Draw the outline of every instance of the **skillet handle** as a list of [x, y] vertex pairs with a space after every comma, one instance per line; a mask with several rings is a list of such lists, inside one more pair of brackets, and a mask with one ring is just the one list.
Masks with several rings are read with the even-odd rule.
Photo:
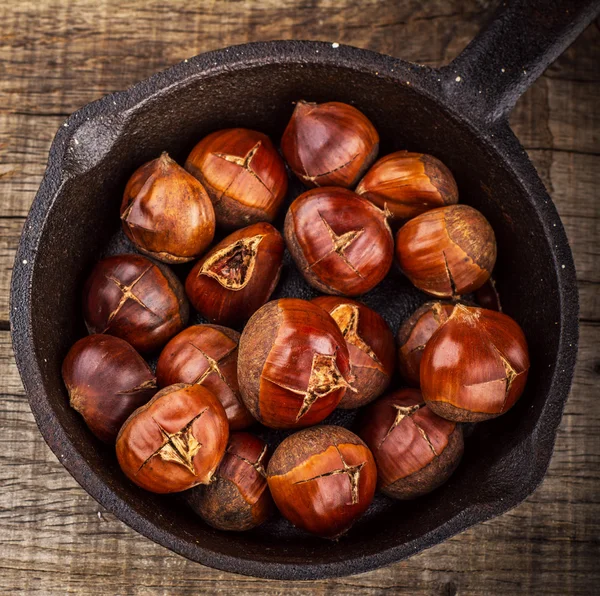
[[572, 43], [600, 12], [600, 0], [507, 0], [501, 4], [491, 21], [452, 63], [440, 69], [444, 91], [448, 99], [456, 105], [471, 119], [488, 124], [506, 118], [520, 96], [567, 47]]

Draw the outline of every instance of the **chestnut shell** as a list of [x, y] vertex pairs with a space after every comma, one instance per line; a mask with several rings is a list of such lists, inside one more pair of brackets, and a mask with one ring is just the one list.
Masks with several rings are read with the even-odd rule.
[[445, 324], [435, 332], [425, 347], [420, 368], [420, 379], [423, 396], [431, 410], [446, 419], [464, 422], [478, 422], [499, 416], [511, 408], [524, 390], [530, 365], [527, 343], [523, 332], [517, 323], [507, 315], [490, 310], [457, 304]]
[[316, 426], [296, 433], [286, 438], [277, 448], [272, 457], [267, 470], [268, 483], [275, 503], [283, 515], [296, 526], [319, 536], [330, 538], [336, 538], [348, 530], [360, 515], [369, 507], [375, 492], [377, 477], [376, 465], [370, 450], [358, 436], [344, 428], [337, 426]]
[[189, 306], [180, 281], [167, 266], [137, 254], [122, 254], [103, 259], [96, 264], [85, 284], [83, 295], [83, 308], [85, 321], [90, 333], [106, 333], [124, 339], [140, 352], [146, 353], [158, 350], [187, 324], [189, 313]]
[[142, 253], [166, 263], [184, 263], [200, 256], [211, 243], [215, 232], [215, 216], [213, 207], [209, 197], [199, 181], [169, 157], [167, 153], [163, 153], [160, 157], [144, 164], [133, 173], [126, 186], [120, 210], [123, 231]]
[[348, 104], [337, 102], [330, 102], [319, 104], [299, 100], [282, 137], [281, 148], [287, 162], [296, 176], [308, 187], [338, 186], [349, 188], [354, 186], [376, 158], [379, 147], [379, 135], [370, 120], [356, 108]]
[[273, 221], [285, 197], [288, 181], [284, 163], [268, 136], [260, 132], [242, 128], [235, 128], [216, 131], [208, 135], [195, 146], [186, 161], [185, 168], [202, 183], [213, 203], [218, 224], [225, 229], [231, 230], [244, 227], [259, 221]]
[[266, 469], [270, 456], [266, 443], [257, 437], [245, 432], [231, 433], [225, 454], [216, 472], [212, 482], [208, 485], [195, 487], [185, 493], [186, 502], [205, 522], [219, 530], [232, 531], [246, 531], [263, 523], [274, 513], [275, 507], [266, 481]]
[[142, 488], [157, 493], [180, 492], [198, 484], [209, 484], [225, 452], [229, 431], [226, 415], [222, 405], [210, 391], [201, 385], [176, 384], [162, 389], [146, 404], [135, 411], [124, 424], [117, 437], [116, 452], [120, 467], [130, 480]]
[[243, 323], [259, 308], [268, 301], [279, 280], [285, 246], [281, 235], [271, 224], [260, 222], [230, 234], [198, 261], [187, 276], [185, 287], [187, 295], [191, 303], [200, 314], [212, 322], [232, 326], [237, 326]]
[[365, 410], [359, 434], [372, 451], [378, 469], [378, 484], [383, 493], [393, 498], [405, 500], [425, 495], [445, 483], [458, 466], [464, 450], [463, 433], [460, 424], [446, 420], [434, 413], [425, 403], [419, 389], [404, 389], [382, 397]]
[[269, 302], [254, 314], [246, 326], [240, 339], [238, 362], [238, 379], [243, 400], [248, 409], [259, 422], [272, 428], [298, 428], [318, 423], [332, 412], [350, 387], [351, 378], [349, 356], [345, 340], [335, 322], [328, 313], [316, 305], [304, 300], [289, 298]]
[[347, 391], [337, 407], [344, 409], [358, 408], [365, 405], [382, 394], [389, 384], [394, 370], [395, 358], [395, 343], [391, 329], [379, 314], [362, 303], [346, 298], [330, 296], [321, 296], [311, 300], [330, 314], [342, 332], [349, 352], [351, 371], [353, 377], [352, 386], [356, 391]]
[[393, 261], [394, 241], [387, 220], [387, 214], [365, 199], [346, 189], [330, 187], [310, 190], [300, 195], [291, 205], [286, 216], [284, 230], [287, 246], [296, 264], [308, 283], [323, 293], [351, 296], [360, 295], [372, 289], [387, 275]]
[[254, 419], [242, 401], [237, 378], [237, 359], [240, 334], [229, 328], [213, 325], [196, 325], [187, 328], [170, 340], [159, 356], [156, 371], [157, 380], [160, 387], [165, 387], [176, 383], [199, 384], [207, 388], [219, 399], [225, 410], [231, 430], [239, 430], [247, 427], [254, 423]]
[[68, 392], [70, 405], [81, 414], [93, 434], [105, 443], [114, 444], [120, 428], [133, 411], [148, 402], [158, 389], [155, 377], [148, 365], [138, 353], [125, 341], [109, 335], [95, 334], [80, 339], [70, 349], [62, 365], [62, 377]]

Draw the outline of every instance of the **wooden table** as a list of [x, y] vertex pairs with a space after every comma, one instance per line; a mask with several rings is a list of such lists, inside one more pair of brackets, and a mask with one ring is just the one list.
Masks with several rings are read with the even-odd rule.
[[581, 300], [581, 344], [573, 388], [561, 426], [550, 470], [542, 486], [521, 506], [404, 562], [371, 573], [329, 581], [288, 583], [260, 580], [217, 571], [192, 563], [141, 537], [105, 511], [68, 475], [46, 446], [31, 415], [12, 356], [8, 320], [8, 291], [14, 253], [24, 220], [43, 173], [51, 140], [63, 120], [77, 108], [107, 93], [124, 88], [158, 70], [206, 50], [255, 40], [305, 38], [343, 42], [430, 65], [447, 63], [469, 42], [497, 4], [486, 0], [377, 1], [373, 0], [291, 0], [168, 2], [161, 0], [113, 1], [10, 0], [0, 5], [0, 416], [0, 591], [47, 594], [190, 593], [207, 592], [277, 594], [292, 590], [305, 593], [507, 594], [584, 594], [599, 590], [600, 491], [599, 296], [600, 269], [598, 265], [600, 156], [600, 30], [594, 23], [520, 100], [510, 121], [536, 166], [563, 218], [575, 255]]

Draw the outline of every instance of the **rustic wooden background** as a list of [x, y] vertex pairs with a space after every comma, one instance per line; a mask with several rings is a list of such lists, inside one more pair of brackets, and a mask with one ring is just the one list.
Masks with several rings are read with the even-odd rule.
[[435, 594], [588, 594], [598, 590], [600, 547], [600, 405], [598, 383], [600, 372], [600, 321], [598, 249], [599, 232], [600, 112], [600, 30], [595, 22], [518, 103], [510, 121], [558, 206], [575, 253], [581, 299], [581, 346], [573, 388], [559, 432], [555, 454], [545, 483], [521, 506], [499, 518], [472, 529], [405, 562], [359, 576], [310, 583], [266, 581], [220, 572], [191, 563], [138, 535], [105, 511], [71, 478], [43, 442], [28, 406], [11, 352], [8, 319], [8, 293], [13, 257], [25, 216], [42, 177], [52, 137], [65, 118], [83, 104], [115, 90], [121, 90], [157, 71], [202, 51], [255, 40], [306, 38], [343, 42], [430, 65], [445, 64], [463, 48], [489, 16], [497, 2], [486, 0], [386, 0], [259, 0], [172, 2], [161, 0], [116, 1], [112, 0], [7, 0], [0, 7], [0, 590], [12, 594], [22, 590], [34, 594], [92, 593], [97, 594], [196, 593], [200, 592], [278, 594], [293, 590], [300, 593]]

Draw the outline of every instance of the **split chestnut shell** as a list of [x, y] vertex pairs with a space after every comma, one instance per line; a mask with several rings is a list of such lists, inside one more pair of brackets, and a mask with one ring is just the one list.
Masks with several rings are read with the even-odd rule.
[[335, 322], [327, 312], [313, 303], [299, 299], [289, 298], [269, 302], [253, 315], [243, 331], [239, 345], [238, 378], [244, 403], [258, 421], [271, 428], [298, 428], [312, 425], [321, 421], [336, 408], [347, 390], [352, 390], [349, 356], [344, 337]]

